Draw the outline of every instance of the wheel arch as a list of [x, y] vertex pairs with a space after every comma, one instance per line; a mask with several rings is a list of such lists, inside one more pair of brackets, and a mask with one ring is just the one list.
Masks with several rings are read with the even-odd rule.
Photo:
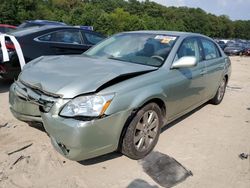
[[163, 121], [163, 123], [165, 118], [166, 120], [167, 108], [165, 102], [159, 97], [153, 97], [144, 101], [136, 108], [134, 108], [132, 112], [126, 121], [124, 125], [119, 138], [118, 149], [120, 151], [122, 145], [122, 141], [124, 137], [128, 127], [130, 123], [139, 110], [148, 104], [153, 103], [155, 103], [161, 110]]
[[227, 84], [228, 82], [229, 78], [228, 74], [225, 74], [224, 76], [226, 79]]
[[158, 106], [161, 110], [162, 116], [162, 118], [166, 117], [167, 112], [166, 107], [166, 105], [162, 99], [158, 98], [153, 98], [149, 100], [143, 104], [140, 108], [141, 108], [150, 103], [154, 103], [158, 105]]

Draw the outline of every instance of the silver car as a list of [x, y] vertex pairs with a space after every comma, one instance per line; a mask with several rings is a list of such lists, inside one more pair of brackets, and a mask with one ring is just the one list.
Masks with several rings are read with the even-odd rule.
[[218, 104], [222, 101], [231, 71], [231, 64], [229, 59], [213, 40], [203, 35], [190, 33], [159, 31], [137, 31], [120, 33], [110, 37], [81, 55], [63, 56], [50, 56], [37, 58], [25, 66], [18, 79], [11, 87], [9, 100], [12, 113], [18, 119], [30, 123], [41, 122], [44, 126], [51, 139], [52, 143], [56, 150], [69, 159], [78, 161], [94, 157], [118, 150], [132, 159], [140, 159], [147, 155], [156, 145], [163, 126], [207, 102]]

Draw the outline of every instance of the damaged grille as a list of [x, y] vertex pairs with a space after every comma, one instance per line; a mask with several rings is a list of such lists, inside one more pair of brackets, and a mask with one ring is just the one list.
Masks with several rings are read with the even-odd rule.
[[53, 94], [48, 94], [48, 92], [41, 90], [35, 87], [33, 87], [25, 83], [25, 85], [23, 82], [17, 81], [14, 90], [16, 95], [21, 99], [35, 104], [39, 106], [40, 111], [45, 112], [49, 112], [52, 107], [54, 104], [60, 97], [61, 96]]

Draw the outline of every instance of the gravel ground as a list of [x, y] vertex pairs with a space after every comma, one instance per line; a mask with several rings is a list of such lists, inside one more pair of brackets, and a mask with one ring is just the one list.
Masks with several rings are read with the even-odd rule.
[[[162, 157], [162, 160], [175, 161], [183, 172], [187, 171], [185, 178], [175, 177], [178, 173], [169, 170], [172, 164], [162, 161], [166, 168], [162, 173], [169, 173], [165, 176], [176, 180], [183, 179], [174, 187], [181, 188], [188, 188], [192, 187], [203, 188], [250, 188], [250, 156], [246, 159], [240, 159], [239, 154], [243, 153], [250, 154], [250, 58], [244, 57], [232, 57], [232, 76], [223, 102], [218, 106], [208, 105], [204, 105], [193, 112], [167, 126], [164, 130], [155, 149], [157, 155]], [[150, 168], [144, 162], [131, 160], [124, 156], [114, 153], [79, 163], [65, 159], [52, 148], [50, 141], [46, 133], [41, 130], [31, 127], [26, 124], [15, 119], [9, 111], [8, 100], [8, 89], [11, 83], [6, 83], [0, 82], [0, 188], [10, 188], [14, 187], [23, 188], [39, 187], [68, 188], [89, 188], [87, 187], [96, 188], [102, 187], [115, 188], [156, 188], [161, 186], [153, 180], [154, 176], [148, 175], [143, 167]], [[8, 153], [33, 143], [31, 146], [19, 152], [8, 155]], [[157, 157], [151, 156], [150, 161], [157, 161]], [[170, 186], [170, 181], [164, 184]], [[162, 179], [165, 177], [160, 174]]]

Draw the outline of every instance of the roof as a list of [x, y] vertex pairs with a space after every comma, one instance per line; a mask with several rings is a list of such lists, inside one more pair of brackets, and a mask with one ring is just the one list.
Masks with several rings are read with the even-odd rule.
[[63, 25], [68, 25], [62, 22], [47, 20], [27, 20], [26, 22], [32, 23], [43, 24], [53, 24], [56, 25], [54, 24]]
[[167, 35], [182, 36], [184, 37], [189, 36], [206, 36], [198, 33], [184, 32], [173, 31], [157, 30], [142, 30], [140, 31], [136, 31], [124, 32], [127, 33], [138, 33], [153, 34], [160, 34], [158, 35], [162, 34]]
[[[19, 37], [31, 34], [38, 32], [47, 30], [52, 29], [50, 30], [57, 29], [77, 29], [86, 31], [95, 32], [93, 31], [88, 30], [75, 26], [70, 26], [64, 25], [66, 26], [58, 25], [45, 25], [43, 26], [37, 26], [25, 28], [21, 28], [11, 32], [9, 34], [13, 35], [17, 37]], [[96, 31], [95, 33], [97, 33]]]
[[0, 27], [4, 27], [11, 28], [15, 29], [16, 27], [16, 26], [5, 24], [0, 24]]
[[[43, 26], [38, 26], [23, 28], [18, 29], [9, 33], [12, 35], [17, 36], [23, 36], [34, 33], [50, 29], [57, 29], [55, 28], [67, 29], [76, 28], [76, 27], [71, 26], [67, 26], [53, 25], [47, 25]], [[78, 29], [82, 29], [80, 28], [78, 28]]]

